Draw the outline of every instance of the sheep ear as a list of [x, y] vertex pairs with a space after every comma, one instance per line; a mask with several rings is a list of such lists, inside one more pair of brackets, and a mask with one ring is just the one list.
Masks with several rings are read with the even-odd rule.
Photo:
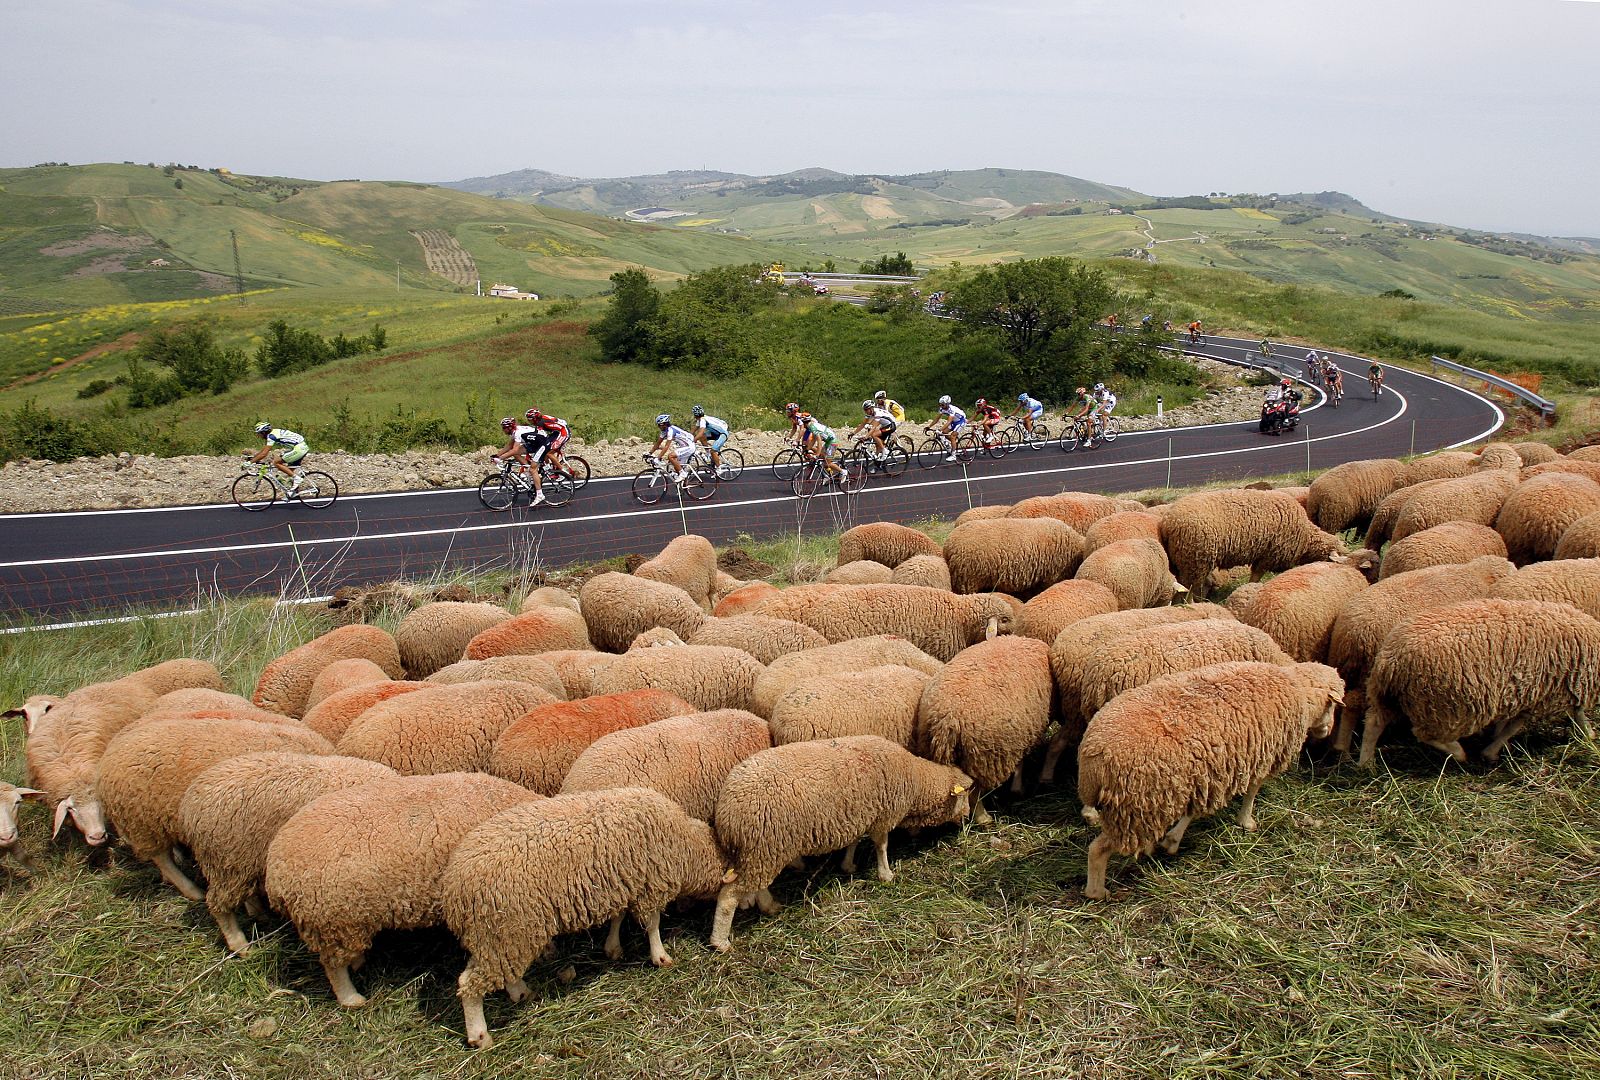
[[986, 626], [985, 635], [985, 640], [994, 640], [998, 634], [998, 616], [990, 618]]
[[1330, 561], [1341, 564], [1351, 562], [1350, 557], [1347, 555], [1335, 552], [1329, 556]]
[[730, 868], [726, 871], [721, 880], [723, 884], [731, 884], [737, 881], [739, 876], [735, 869]]
[[74, 807], [72, 797], [67, 797], [56, 804], [52, 834], [52, 840], [57, 837]]
[[1173, 588], [1174, 594], [1186, 594], [1191, 591], [1180, 583], [1175, 582]]
[[956, 785], [952, 787], [951, 796], [958, 796], [969, 790], [969, 785]]
[[26, 788], [15, 788], [17, 795], [24, 799], [30, 799], [34, 801], [44, 801], [47, 793], [38, 789]]

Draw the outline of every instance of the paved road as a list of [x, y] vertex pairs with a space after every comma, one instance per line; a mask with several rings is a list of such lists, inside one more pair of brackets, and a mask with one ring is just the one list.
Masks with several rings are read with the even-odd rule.
[[[595, 480], [568, 507], [495, 513], [482, 509], [472, 489], [345, 497], [325, 511], [278, 505], [258, 515], [223, 506], [0, 516], [0, 613], [78, 618], [130, 606], [179, 606], [208, 591], [315, 596], [343, 584], [541, 564], [551, 566], [636, 552], [650, 553], [687, 529], [723, 544], [738, 538], [825, 532], [860, 522], [950, 517], [966, 508], [1070, 489], [1115, 492], [1291, 472], [1362, 458], [1436, 449], [1483, 438], [1503, 420], [1492, 402], [1431, 377], [1390, 367], [1388, 388], [1380, 400], [1352, 392], [1338, 409], [1320, 403], [1304, 412], [1300, 431], [1284, 439], [1264, 436], [1250, 423], [1124, 434], [1116, 443], [1064, 454], [1057, 447], [1018, 451], [1006, 459], [911, 470], [893, 481], [875, 477], [862, 494], [798, 500], [764, 468], [751, 468], [706, 503], [642, 508], [631, 499], [628, 478]], [[1233, 361], [1256, 357], [1254, 343], [1208, 336], [1198, 352]], [[1364, 359], [1333, 353], [1351, 375], [1366, 370]]]

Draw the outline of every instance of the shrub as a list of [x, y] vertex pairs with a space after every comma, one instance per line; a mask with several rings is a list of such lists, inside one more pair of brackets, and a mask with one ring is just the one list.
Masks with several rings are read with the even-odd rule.
[[76, 395], [80, 400], [94, 397], [104, 393], [117, 384], [109, 380], [97, 379], [90, 382], [78, 390]]

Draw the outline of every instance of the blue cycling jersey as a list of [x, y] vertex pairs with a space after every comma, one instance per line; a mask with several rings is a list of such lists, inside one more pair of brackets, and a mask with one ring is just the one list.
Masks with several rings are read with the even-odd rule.
[[1036, 416], [1042, 412], [1044, 407], [1042, 403], [1036, 399], [1025, 395], [1019, 399], [1019, 404], [1030, 413]]

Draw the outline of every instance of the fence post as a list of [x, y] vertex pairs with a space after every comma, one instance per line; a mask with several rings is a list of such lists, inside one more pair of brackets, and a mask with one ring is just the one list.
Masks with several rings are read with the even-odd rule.
[[1409, 454], [1415, 456], [1415, 450], [1416, 418], [1414, 416], [1411, 425], [1410, 447]]
[[1170, 490], [1172, 483], [1173, 438], [1169, 437], [1168, 443], [1167, 470], [1166, 489]]
[[1311, 460], [1311, 438], [1309, 432], [1309, 425], [1306, 425], [1303, 430], [1306, 449], [1306, 470], [1308, 482], [1312, 471]]
[[967, 461], [960, 462], [963, 475], [964, 486], [968, 503], [968, 509], [973, 509], [974, 507], [970, 483], [970, 474]]
[[686, 509], [681, 482], [674, 485], [676, 491], [679, 504], [680, 514], [684, 535], [689, 535], [689, 530], [687, 523]]

